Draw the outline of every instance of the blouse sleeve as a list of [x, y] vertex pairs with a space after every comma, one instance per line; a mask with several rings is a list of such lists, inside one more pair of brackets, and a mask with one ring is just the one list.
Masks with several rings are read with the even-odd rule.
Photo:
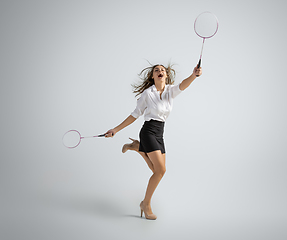
[[180, 90], [179, 86], [181, 85], [179, 84], [177, 85], [175, 85], [171, 86], [171, 97], [174, 98], [179, 95], [182, 91], [183, 90]]
[[131, 114], [134, 118], [137, 118], [141, 116], [144, 112], [147, 107], [146, 104], [146, 91], [144, 91], [141, 95], [141, 96], [137, 101], [137, 105], [135, 109]]

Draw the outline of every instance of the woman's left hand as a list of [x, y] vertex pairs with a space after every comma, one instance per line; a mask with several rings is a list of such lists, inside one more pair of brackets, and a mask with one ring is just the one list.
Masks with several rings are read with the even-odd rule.
[[197, 77], [201, 76], [202, 74], [202, 69], [200, 66], [199, 68], [196, 66], [193, 71], [193, 74]]

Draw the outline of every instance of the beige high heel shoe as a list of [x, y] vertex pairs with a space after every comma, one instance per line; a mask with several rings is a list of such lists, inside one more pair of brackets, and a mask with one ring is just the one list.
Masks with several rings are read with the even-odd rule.
[[129, 144], [125, 144], [122, 148], [122, 152], [124, 153], [128, 150], [133, 150], [138, 151], [139, 149], [139, 144], [140, 144], [138, 140], [135, 140], [131, 138], [129, 138], [132, 142], [133, 140], [133, 142]]
[[145, 210], [144, 208], [143, 201], [140, 203], [141, 214], [141, 218], [143, 214], [144, 211], [145, 217], [146, 219], [155, 220], [157, 219], [157, 216], [154, 214], [152, 214], [148, 215]]

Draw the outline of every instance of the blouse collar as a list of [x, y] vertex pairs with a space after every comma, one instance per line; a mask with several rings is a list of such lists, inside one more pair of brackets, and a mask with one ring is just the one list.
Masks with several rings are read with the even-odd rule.
[[[159, 92], [156, 88], [155, 84], [153, 84], [152, 87], [152, 89], [150, 89], [154, 92]], [[166, 84], [163, 92], [165, 92], [167, 88], [167, 86]]]

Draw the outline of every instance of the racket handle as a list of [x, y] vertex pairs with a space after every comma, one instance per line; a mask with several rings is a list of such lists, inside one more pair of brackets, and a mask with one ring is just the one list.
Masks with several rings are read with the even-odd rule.
[[[200, 68], [201, 64], [201, 58], [198, 63], [197, 68]], [[198, 77], [201, 75], [196, 75]]]
[[200, 68], [201, 64], [201, 58], [198, 63], [197, 68]]
[[[105, 134], [101, 134], [101, 135], [96, 136], [98, 137], [105, 137], [107, 135]], [[114, 134], [111, 135], [114, 136]]]

